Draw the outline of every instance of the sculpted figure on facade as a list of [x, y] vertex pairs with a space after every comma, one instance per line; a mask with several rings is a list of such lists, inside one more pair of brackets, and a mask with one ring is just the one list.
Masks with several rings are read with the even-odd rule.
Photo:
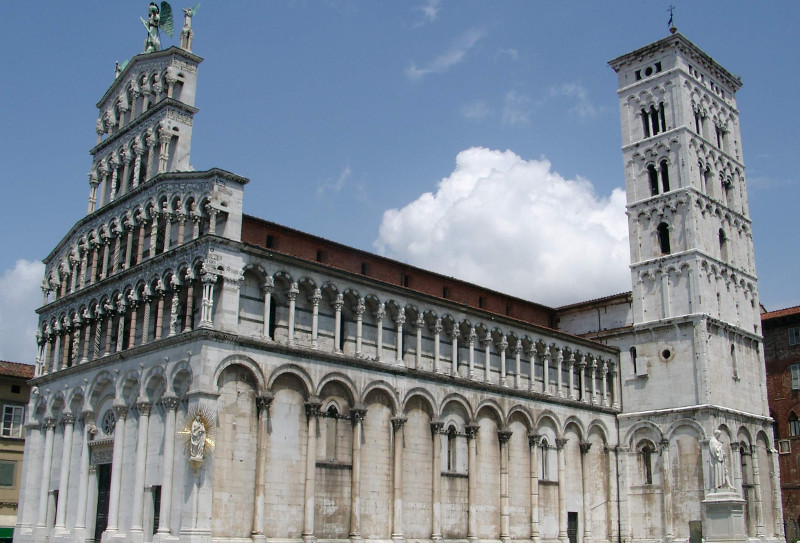
[[713, 436], [709, 442], [710, 463], [711, 485], [712, 489], [717, 490], [723, 488], [727, 488], [731, 486], [728, 477], [726, 462], [726, 455], [724, 449], [724, 444], [720, 441], [721, 431], [718, 429], [714, 431]]
[[206, 429], [204, 424], [201, 419], [201, 415], [197, 414], [192, 424], [190, 440], [190, 458], [193, 460], [202, 460], [204, 457], [204, 448], [206, 440]]

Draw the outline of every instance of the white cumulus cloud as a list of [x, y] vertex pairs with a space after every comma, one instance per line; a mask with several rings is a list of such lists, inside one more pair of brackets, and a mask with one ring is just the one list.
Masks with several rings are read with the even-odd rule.
[[556, 306], [630, 290], [628, 235], [624, 191], [618, 187], [608, 196], [597, 195], [590, 181], [582, 179], [569, 180], [554, 172], [548, 160], [525, 160], [511, 151], [470, 148], [458, 154], [454, 171], [440, 182], [435, 193], [427, 192], [403, 208], [385, 210], [375, 246], [383, 254], [418, 266], [540, 303]]
[[426, 65], [422, 67], [418, 67], [412, 62], [406, 70], [406, 75], [411, 79], [420, 79], [424, 76], [433, 73], [441, 73], [445, 72], [457, 64], [463, 61], [467, 53], [486, 35], [485, 31], [473, 29], [466, 32], [460, 36], [454, 41], [449, 49], [437, 56]]
[[34, 262], [21, 259], [16, 261], [13, 268], [4, 270], [0, 276], [0, 359], [10, 361], [33, 364], [36, 356], [36, 346], [35, 337], [38, 321], [35, 309], [41, 306], [42, 296], [40, 287], [44, 271], [44, 265], [40, 262]]

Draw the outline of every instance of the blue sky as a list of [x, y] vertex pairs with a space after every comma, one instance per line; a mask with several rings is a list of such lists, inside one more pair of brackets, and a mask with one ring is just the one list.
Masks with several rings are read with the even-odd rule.
[[[408, 2], [224, 2], [205, 0], [195, 19], [194, 52], [205, 59], [200, 67], [191, 162], [196, 170], [220, 167], [251, 178], [245, 194], [245, 212], [302, 230], [555, 305], [628, 289], [620, 200], [614, 190], [624, 185], [615, 76], [606, 61], [666, 36], [669, 2], [412, 1]], [[4, 3], [6, 26], [0, 40], [4, 83], [0, 88], [4, 210], [0, 217], [0, 359], [27, 359], [33, 356], [33, 309], [40, 301], [38, 267], [30, 262], [41, 260], [85, 211], [97, 101], [113, 79], [114, 61], [124, 61], [142, 50], [147, 2], [74, 2]], [[794, 2], [673, 2], [678, 30], [745, 82], [738, 98], [762, 304], [772, 309], [800, 304], [800, 292], [793, 281], [798, 271], [796, 202], [800, 192], [796, 163], [800, 148], [795, 91], [800, 85], [796, 64], [800, 41], [800, 5]], [[527, 185], [551, 189], [538, 208], [516, 206]], [[469, 213], [446, 202], [466, 190], [474, 199]]]

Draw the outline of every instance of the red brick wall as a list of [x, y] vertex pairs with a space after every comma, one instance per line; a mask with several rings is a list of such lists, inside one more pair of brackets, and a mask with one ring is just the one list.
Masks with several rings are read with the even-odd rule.
[[244, 215], [242, 233], [242, 242], [267, 248], [268, 235], [272, 241], [271, 250], [316, 262], [355, 274], [362, 274], [362, 270], [370, 278], [440, 298], [445, 298], [475, 308], [510, 317], [541, 326], [553, 327], [554, 309], [482, 288], [475, 285], [430, 272], [370, 253], [356, 249], [260, 219]]
[[788, 329], [800, 326], [800, 310], [796, 313], [779, 318], [769, 318], [769, 313], [762, 317], [762, 326], [764, 337], [764, 350], [767, 372], [767, 389], [770, 412], [775, 419], [778, 436], [780, 440], [789, 439], [792, 453], [779, 455], [783, 507], [787, 533], [787, 540], [792, 541], [800, 537], [800, 529], [797, 524], [800, 513], [800, 436], [790, 436], [789, 417], [793, 411], [800, 418], [800, 390], [792, 390], [790, 365], [800, 364], [800, 345], [789, 346]]

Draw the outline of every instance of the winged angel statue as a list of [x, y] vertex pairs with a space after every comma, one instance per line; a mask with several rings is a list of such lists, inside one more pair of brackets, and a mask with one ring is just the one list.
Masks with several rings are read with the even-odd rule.
[[162, 1], [160, 7], [154, 2], [150, 2], [148, 10], [148, 20], [141, 19], [147, 31], [147, 35], [144, 52], [149, 53], [160, 50], [161, 45], [158, 31], [163, 30], [169, 37], [173, 36], [174, 27], [173, 22], [172, 8], [168, 2]]

